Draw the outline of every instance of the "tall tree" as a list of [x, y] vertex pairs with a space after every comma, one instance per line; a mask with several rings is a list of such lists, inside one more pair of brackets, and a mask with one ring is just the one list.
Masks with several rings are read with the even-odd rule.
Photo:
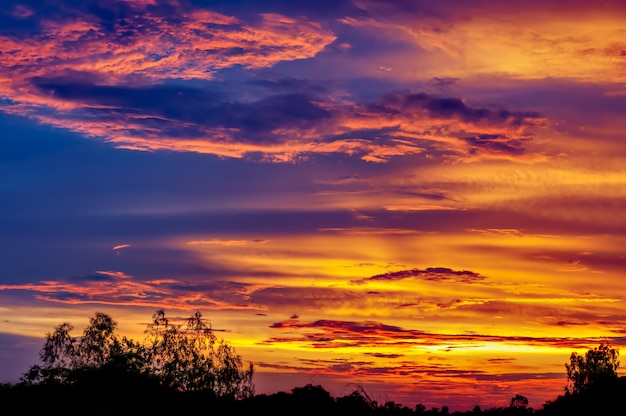
[[96, 312], [95, 316], [90, 318], [89, 324], [85, 329], [78, 343], [78, 349], [76, 367], [98, 367], [103, 365], [109, 361], [111, 355], [111, 351], [115, 345], [119, 344], [119, 339], [115, 332], [118, 324], [108, 315], [100, 312]]
[[254, 395], [254, 387], [252, 382], [253, 370], [252, 364], [244, 370], [241, 358], [232, 347], [222, 340], [216, 346], [217, 340], [209, 324], [202, 317], [198, 311], [183, 324], [173, 324], [166, 316], [164, 310], [158, 310], [153, 317], [153, 322], [146, 331], [148, 335], [146, 348], [149, 354], [150, 371], [174, 389], [187, 391], [206, 390], [211, 391], [217, 396], [223, 397], [244, 398]]
[[570, 362], [565, 364], [568, 379], [568, 383], [565, 389], [568, 394], [578, 394], [594, 386], [602, 385], [617, 380], [617, 370], [619, 366], [619, 349], [613, 348], [606, 344], [600, 344], [600, 346], [589, 350], [582, 356], [575, 352], [570, 355]]
[[37, 364], [32, 366], [22, 377], [22, 381], [28, 384], [35, 383], [65, 383], [74, 365], [74, 359], [76, 352], [75, 339], [69, 334], [73, 329], [72, 325], [68, 323], [62, 323], [56, 327], [52, 333], [47, 333], [44, 345], [39, 354], [41, 365]]

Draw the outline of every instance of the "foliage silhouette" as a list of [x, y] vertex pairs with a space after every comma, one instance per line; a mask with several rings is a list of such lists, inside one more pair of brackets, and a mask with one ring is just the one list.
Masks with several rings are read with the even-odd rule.
[[307, 384], [303, 387], [296, 387], [292, 389], [292, 394], [299, 407], [305, 410], [305, 414], [314, 415], [325, 414], [332, 410], [334, 404], [334, 400], [330, 394], [320, 385]]
[[372, 415], [376, 407], [376, 403], [371, 401], [368, 397], [359, 391], [356, 390], [345, 396], [336, 399], [336, 408], [339, 414], [350, 414], [350, 412], [356, 412], [354, 414], [365, 416]]
[[[198, 312], [181, 325], [172, 323], [162, 311], [157, 311], [148, 327], [146, 341], [139, 343], [115, 335], [116, 323], [106, 315], [96, 314], [80, 338], [70, 337], [71, 325], [62, 323], [48, 336], [41, 352], [42, 363], [29, 371], [37, 376], [30, 380], [25, 374], [24, 381], [15, 385], [0, 384], [0, 402], [4, 409], [19, 408], [20, 415], [62, 414], [67, 415], [129, 415], [148, 414], [154, 416], [203, 412], [233, 416], [263, 414], [275, 416], [353, 416], [472, 415], [478, 414], [507, 416], [522, 415], [554, 416], [559, 415], [626, 415], [626, 403], [622, 399], [626, 391], [626, 378], [614, 376], [610, 369], [617, 370], [617, 351], [602, 344], [584, 355], [582, 361], [573, 353], [575, 369], [602, 376], [586, 378], [585, 387], [570, 391], [544, 404], [542, 409], [535, 410], [528, 406], [528, 399], [519, 394], [512, 397], [509, 406], [485, 409], [477, 405], [471, 410], [451, 412], [447, 406], [428, 409], [420, 403], [412, 409], [390, 400], [380, 404], [374, 400], [359, 385], [346, 396], [335, 398], [320, 385], [309, 384], [284, 392], [255, 395], [251, 389], [252, 369], [244, 370], [233, 348], [219, 350], [226, 343], [217, 341], [210, 327]], [[235, 370], [240, 372], [230, 379], [238, 387], [219, 390], [220, 377], [228, 377]], [[570, 366], [567, 379], [572, 383]], [[229, 369], [218, 376], [224, 367]], [[232, 361], [224, 364], [225, 357]]]
[[528, 399], [524, 396], [517, 394], [517, 395], [511, 398], [510, 405], [511, 408], [522, 409], [526, 409], [528, 406]]
[[254, 395], [253, 364], [244, 369], [241, 357], [237, 355], [235, 349], [222, 340], [218, 342], [211, 328], [197, 311], [184, 325], [173, 324], [161, 309], [153, 315], [153, 323], [148, 326], [146, 339], [143, 344], [115, 334], [117, 324], [109, 315], [98, 312], [91, 319], [81, 338], [74, 338], [69, 334], [73, 328], [68, 322], [56, 327], [53, 333], [47, 334], [44, 346], [40, 352], [41, 364], [32, 366], [21, 378], [25, 384], [72, 384], [87, 377], [97, 369], [99, 374], [142, 375], [149, 379], [156, 379], [161, 384], [176, 391], [202, 391], [218, 397], [227, 397], [239, 399]]
[[588, 350], [583, 357], [575, 352], [571, 354], [569, 363], [565, 364], [568, 382], [565, 388], [565, 394], [545, 403], [543, 409], [543, 414], [550, 415], [572, 414], [577, 415], [626, 415], [626, 403], [622, 399], [626, 391], [626, 378], [617, 376], [619, 350], [602, 343], [598, 347]]
[[190, 391], [209, 390], [219, 397], [245, 398], [254, 394], [254, 386], [252, 382], [253, 366], [250, 362], [248, 369], [243, 369], [241, 357], [236, 354], [234, 349], [222, 340], [216, 345], [216, 338], [210, 326], [202, 318], [198, 311], [186, 321], [185, 325], [175, 325], [166, 317], [163, 310], [158, 310], [153, 317], [153, 323], [148, 326], [148, 338], [147, 353], [148, 371], [163, 380], [165, 384], [177, 390]]
[[616, 348], [612, 348], [605, 344], [601, 344], [599, 347], [589, 350], [583, 357], [574, 351], [570, 357], [570, 363], [565, 364], [568, 380], [568, 384], [565, 388], [566, 392], [572, 394], [580, 393], [597, 385], [603, 385], [613, 382], [618, 379], [617, 372], [620, 363], [618, 359], [620, 353]]

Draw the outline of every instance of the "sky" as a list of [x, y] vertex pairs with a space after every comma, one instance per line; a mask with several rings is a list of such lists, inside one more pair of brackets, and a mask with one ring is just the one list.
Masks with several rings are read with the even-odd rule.
[[623, 1], [369, 0], [3, 0], [0, 9], [0, 382], [15, 382], [37, 359], [45, 334], [64, 321], [74, 324], [78, 335], [96, 311], [110, 314], [119, 324], [119, 332], [140, 340], [153, 313], [160, 308], [173, 318], [186, 318], [198, 310], [255, 370], [256, 393], [271, 393], [309, 384], [321, 385], [337, 398], [360, 386], [376, 400], [461, 410], [506, 406], [515, 394], [524, 394], [535, 409], [564, 391], [568, 355], [607, 343], [619, 348], [626, 343], [626, 144], [626, 6]]

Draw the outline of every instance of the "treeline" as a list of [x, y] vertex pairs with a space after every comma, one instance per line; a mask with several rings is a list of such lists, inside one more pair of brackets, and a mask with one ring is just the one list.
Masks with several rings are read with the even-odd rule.
[[293, 388], [290, 392], [280, 392], [268, 395], [258, 394], [242, 399], [235, 399], [231, 397], [218, 397], [208, 391], [178, 391], [165, 386], [153, 379], [130, 373], [102, 369], [89, 372], [72, 384], [50, 384], [28, 385], [20, 383], [14, 385], [0, 384], [0, 415], [66, 415], [71, 416], [134, 415], [165, 416], [191, 414], [200, 414], [232, 416], [270, 415], [275, 416], [365, 416], [474, 415], [579, 415], [583, 416], [626, 415], [624, 397], [626, 390], [626, 380], [620, 377], [615, 384], [598, 390], [575, 394], [565, 394], [552, 401], [546, 402], [541, 409], [533, 409], [527, 406], [527, 401], [519, 400], [520, 396], [515, 396], [510, 406], [482, 409], [478, 405], [469, 410], [452, 412], [445, 406], [428, 409], [421, 405], [411, 408], [392, 401], [380, 403], [371, 400], [362, 391], [356, 390], [345, 396], [334, 398], [322, 386], [314, 385]]
[[80, 337], [71, 337], [72, 326], [65, 322], [48, 334], [40, 354], [40, 363], [33, 365], [16, 384], [0, 384], [0, 414], [14, 415], [176, 415], [190, 413], [225, 415], [322, 416], [348, 416], [477, 415], [626, 415], [626, 378], [617, 376], [619, 350], [602, 344], [583, 355], [572, 353], [566, 367], [568, 381], [563, 395], [545, 402], [541, 409], [530, 408], [526, 397], [519, 395], [512, 397], [509, 406], [485, 409], [475, 406], [472, 410], [451, 412], [447, 406], [428, 409], [419, 403], [413, 409], [393, 401], [381, 403], [371, 399], [366, 391], [357, 386], [350, 394], [335, 398], [321, 386], [312, 384], [269, 395], [254, 393], [252, 364], [245, 365], [234, 349], [223, 340], [218, 341], [206, 321], [197, 313], [181, 324], [175, 324], [161, 311], [157, 311], [146, 331], [146, 340], [137, 342], [115, 334], [117, 323], [106, 314], [96, 313]]

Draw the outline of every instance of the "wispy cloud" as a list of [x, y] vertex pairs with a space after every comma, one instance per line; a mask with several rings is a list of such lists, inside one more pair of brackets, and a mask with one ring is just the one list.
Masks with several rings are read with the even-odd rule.
[[[624, 44], [621, 22], [626, 14], [622, 3], [614, 0], [597, 7], [585, 2], [568, 3], [567, 11], [563, 9], [563, 2], [556, 0], [546, 1], [529, 10], [526, 3], [516, 1], [501, 5], [486, 1], [470, 1], [450, 7], [448, 2], [420, 3], [396, 2], [389, 4], [373, 0], [359, 1], [359, 5], [369, 14], [362, 17], [348, 16], [340, 20], [343, 24], [362, 29], [372, 36], [399, 39], [419, 47], [422, 58], [422, 72], [434, 69], [450, 77], [468, 77], [482, 75], [528, 78], [558, 77], [579, 79], [588, 82], [623, 82]], [[394, 68], [407, 75], [415, 65], [414, 61], [393, 60]], [[510, 19], [511, 10], [515, 10], [517, 24], [512, 25]]]
[[213, 239], [215, 240], [197, 240], [189, 241], [185, 244], [190, 245], [211, 245], [232, 246], [243, 246], [251, 244], [260, 244], [267, 243], [269, 240], [219, 240]]
[[125, 273], [118, 271], [96, 271], [97, 275], [106, 276], [122, 279], [129, 279], [133, 277]]
[[197, 283], [173, 279], [164, 279], [139, 281], [122, 272], [116, 271], [97, 271], [96, 274], [65, 281], [48, 280], [37, 283], [27, 283], [12, 285], [0, 285], [0, 291], [7, 291], [11, 290], [31, 292], [35, 298], [51, 302], [75, 305], [95, 304], [121, 306], [135, 306], [157, 308], [208, 310], [239, 309], [260, 309], [250, 303], [249, 294], [250, 288], [242, 284], [225, 282]]

